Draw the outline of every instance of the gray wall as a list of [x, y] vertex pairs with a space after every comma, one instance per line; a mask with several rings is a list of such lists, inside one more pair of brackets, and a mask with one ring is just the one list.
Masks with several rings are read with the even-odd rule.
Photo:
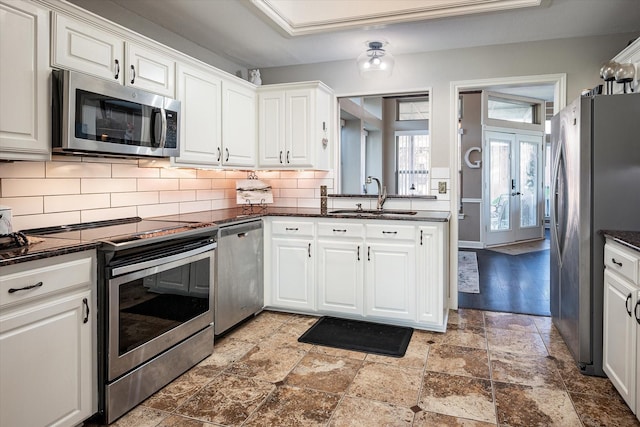
[[432, 112], [430, 126], [432, 138], [432, 167], [448, 167], [450, 163], [450, 109], [449, 102], [451, 81], [458, 81], [492, 78], [567, 73], [567, 96], [569, 100], [575, 98], [583, 88], [590, 88], [600, 83], [599, 71], [603, 62], [610, 59], [626, 47], [628, 41], [639, 35], [627, 33], [617, 35], [563, 39], [428, 52], [408, 55], [397, 55], [395, 68], [391, 77], [384, 80], [364, 80], [359, 75], [354, 60], [261, 69], [263, 84], [313, 80], [320, 80], [333, 88], [337, 95], [348, 95], [414, 91], [431, 88]]

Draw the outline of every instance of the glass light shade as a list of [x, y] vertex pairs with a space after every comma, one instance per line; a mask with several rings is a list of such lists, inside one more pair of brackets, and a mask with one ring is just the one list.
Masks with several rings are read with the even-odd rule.
[[361, 75], [366, 78], [381, 77], [389, 77], [392, 73], [395, 61], [392, 55], [383, 48], [383, 42], [368, 42], [367, 45], [368, 49], [359, 55], [357, 59], [357, 65]]

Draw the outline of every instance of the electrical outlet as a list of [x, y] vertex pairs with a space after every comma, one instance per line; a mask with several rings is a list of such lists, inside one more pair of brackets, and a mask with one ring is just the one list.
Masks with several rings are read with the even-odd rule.
[[446, 182], [438, 182], [438, 190], [439, 194], [446, 194], [447, 190], [446, 186]]

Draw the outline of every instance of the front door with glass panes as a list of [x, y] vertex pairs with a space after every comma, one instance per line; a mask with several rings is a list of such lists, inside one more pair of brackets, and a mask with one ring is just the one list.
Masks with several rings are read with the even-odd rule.
[[543, 234], [542, 208], [543, 204], [542, 177], [542, 135], [521, 134], [495, 131], [484, 131], [484, 138], [484, 211], [485, 224], [484, 241], [486, 246], [505, 244], [526, 240], [542, 238]]
[[525, 240], [539, 239], [544, 237], [543, 218], [544, 213], [543, 170], [544, 100], [500, 93], [482, 91], [483, 155], [483, 225], [481, 229], [481, 237], [485, 246], [502, 245]]

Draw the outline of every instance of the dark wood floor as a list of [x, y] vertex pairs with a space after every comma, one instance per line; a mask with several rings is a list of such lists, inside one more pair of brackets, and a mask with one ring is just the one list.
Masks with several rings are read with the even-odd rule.
[[518, 255], [509, 255], [489, 250], [483, 250], [463, 249], [477, 253], [479, 275], [480, 294], [458, 293], [459, 308], [472, 308], [493, 311], [517, 313], [550, 316], [550, 284], [549, 265], [550, 257], [549, 250], [545, 250]]

